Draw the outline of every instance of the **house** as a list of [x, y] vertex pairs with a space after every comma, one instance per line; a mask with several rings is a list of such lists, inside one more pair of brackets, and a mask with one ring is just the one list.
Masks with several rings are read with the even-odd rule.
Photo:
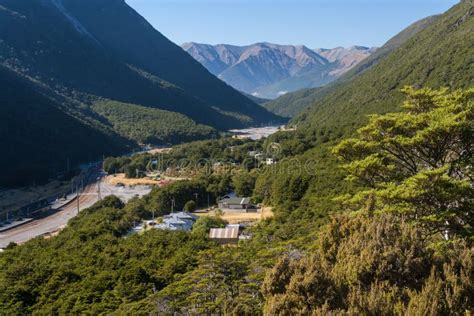
[[266, 165], [270, 165], [274, 164], [274, 159], [272, 158], [266, 158]]
[[259, 157], [261, 157], [263, 155], [260, 151], [256, 151], [257, 150], [253, 151], [249, 151], [248, 154], [250, 157], [254, 157], [254, 158], [258, 156]]
[[234, 192], [230, 192], [228, 193], [221, 198], [221, 200], [226, 199], [237, 197], [236, 193]]
[[240, 198], [242, 197], [228, 197], [222, 199], [218, 201], [218, 207], [221, 209], [229, 209], [242, 210], [246, 210], [251, 207], [250, 201], [249, 197]]
[[239, 240], [240, 225], [228, 225], [224, 228], [211, 228], [209, 233], [209, 237], [212, 241], [213, 240], [222, 245], [229, 244], [237, 244]]
[[187, 212], [179, 212], [175, 213], [172, 213], [168, 215], [163, 216], [163, 220], [162, 223], [156, 225], [153, 227], [157, 229], [170, 230], [178, 230], [191, 231], [193, 224], [197, 221], [197, 216]]

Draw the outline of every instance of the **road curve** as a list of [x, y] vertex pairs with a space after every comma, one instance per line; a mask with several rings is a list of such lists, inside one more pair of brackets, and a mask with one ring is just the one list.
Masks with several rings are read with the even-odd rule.
[[[78, 212], [77, 199], [53, 214], [44, 218], [38, 219], [0, 234], [0, 249], [5, 247], [12, 242], [19, 244], [23, 243], [33, 238], [55, 232], [65, 227], [70, 219], [76, 216]], [[94, 168], [89, 171], [85, 177], [85, 184], [83, 192], [79, 195], [79, 211], [80, 211], [91, 206], [98, 201], [98, 186], [101, 181], [97, 179], [100, 177], [100, 169]]]

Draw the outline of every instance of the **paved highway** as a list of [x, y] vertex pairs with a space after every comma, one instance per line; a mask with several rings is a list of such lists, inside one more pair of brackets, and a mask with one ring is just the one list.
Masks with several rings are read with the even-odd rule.
[[[74, 217], [78, 214], [78, 207], [77, 200], [73, 201], [55, 213], [47, 217], [39, 219], [33, 221], [13, 229], [0, 233], [0, 248], [6, 247], [10, 242], [14, 242], [18, 244], [23, 243], [35, 237], [42, 236], [59, 231], [65, 227], [70, 219]], [[128, 188], [117, 188], [106, 185], [102, 180], [103, 172], [96, 166], [89, 169], [84, 177], [84, 188], [79, 197], [79, 211], [89, 207], [98, 201], [99, 185], [102, 198], [113, 194], [125, 201], [136, 195], [143, 195], [149, 193], [152, 188], [146, 187]]]

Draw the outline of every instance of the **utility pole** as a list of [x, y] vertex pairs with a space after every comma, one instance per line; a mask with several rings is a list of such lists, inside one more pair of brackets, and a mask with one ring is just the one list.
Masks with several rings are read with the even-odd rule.
[[77, 187], [76, 197], [77, 203], [77, 214], [79, 214], [80, 210], [80, 198], [79, 187]]
[[174, 196], [171, 200], [172, 213], [174, 213], [175, 200]]
[[97, 178], [98, 182], [98, 199], [100, 202], [101, 198], [101, 189], [100, 184], [101, 180], [100, 177]]
[[207, 197], [208, 210], [210, 207], [210, 197], [208, 192]]
[[196, 208], [198, 205], [198, 193], [194, 193], [196, 200]]

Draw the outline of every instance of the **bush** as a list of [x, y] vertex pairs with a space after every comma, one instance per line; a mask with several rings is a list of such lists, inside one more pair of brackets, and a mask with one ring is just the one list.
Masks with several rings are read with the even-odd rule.
[[265, 306], [265, 314], [317, 314], [340, 313], [374, 315], [413, 314], [463, 314], [473, 306], [474, 290], [472, 282], [474, 275], [472, 256], [474, 251], [463, 242], [458, 240], [446, 245], [442, 251], [435, 252], [424, 237], [421, 230], [390, 215], [372, 216], [361, 214], [355, 217], [347, 215], [335, 217], [332, 221], [320, 234], [313, 251], [301, 257], [288, 255], [282, 257], [267, 275], [263, 287], [263, 293], [267, 300]]
[[192, 200], [191, 200], [187, 202], [186, 202], [184, 206], [184, 210], [190, 212], [192, 212], [196, 210], [197, 206], [196, 207], [196, 202]]

